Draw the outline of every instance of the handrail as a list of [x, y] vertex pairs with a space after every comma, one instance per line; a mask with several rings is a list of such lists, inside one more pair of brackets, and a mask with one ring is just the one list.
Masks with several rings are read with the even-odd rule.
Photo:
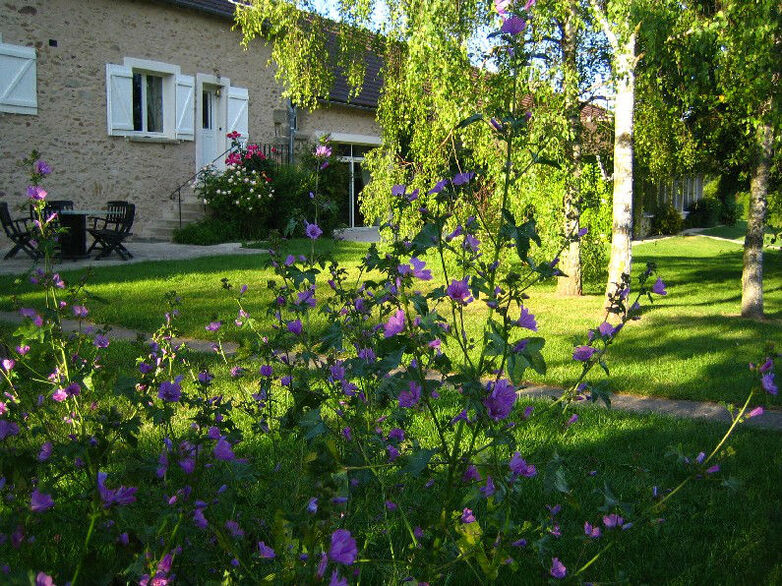
[[169, 195], [169, 200], [175, 200], [175, 194], [178, 201], [178, 207], [179, 227], [182, 228], [181, 190], [195, 179], [197, 178], [203, 168], [213, 164], [237, 148], [236, 145], [233, 145], [216, 157], [209, 163], [200, 169], [172, 191]]

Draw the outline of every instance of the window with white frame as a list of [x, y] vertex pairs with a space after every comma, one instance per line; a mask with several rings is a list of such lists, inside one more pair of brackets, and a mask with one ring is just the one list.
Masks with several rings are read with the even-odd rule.
[[0, 112], [36, 115], [37, 110], [36, 50], [33, 48], [4, 43], [0, 42]]
[[182, 75], [179, 66], [155, 61], [125, 58], [122, 65], [107, 64], [106, 74], [108, 135], [135, 138], [186, 140], [194, 140], [195, 113], [194, 104], [195, 81], [193, 76]]

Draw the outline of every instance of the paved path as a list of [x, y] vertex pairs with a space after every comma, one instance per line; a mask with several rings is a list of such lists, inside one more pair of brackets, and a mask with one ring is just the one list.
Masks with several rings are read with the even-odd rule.
[[[614, 394], [611, 398], [612, 408], [627, 412], [646, 413], [651, 412], [680, 418], [703, 419], [715, 422], [730, 423], [731, 419], [724, 407], [715, 403], [684, 400], [674, 400], [625, 394]], [[754, 427], [782, 431], [782, 411], [767, 410], [763, 415], [749, 419], [745, 424]], [[536, 398], [558, 398], [562, 393], [561, 389], [548, 386], [530, 386], [519, 391], [520, 395]], [[175, 339], [176, 343], [184, 342], [196, 352], [212, 353], [213, 342], [187, 338]], [[112, 327], [109, 337], [114, 339], [134, 341], [139, 337], [139, 332], [121, 327]], [[19, 323], [21, 319], [17, 312], [0, 312], [0, 322]], [[67, 331], [78, 331], [79, 323], [74, 320], [63, 320], [63, 328]], [[237, 343], [223, 342], [223, 349], [228, 356], [233, 355], [237, 349]], [[141, 333], [142, 337], [149, 339], [149, 335]], [[596, 408], [605, 408], [601, 402]]]
[[[227, 243], [209, 246], [184, 245], [168, 242], [136, 241], [127, 242], [127, 247], [135, 257], [124, 262], [115, 255], [106, 260], [96, 260], [92, 258], [77, 261], [65, 260], [60, 262], [55, 265], [58, 270], [68, 270], [111, 265], [119, 265], [149, 261], [174, 260], [183, 260], [207, 256], [226, 255], [242, 255], [263, 254], [269, 251], [262, 249], [242, 248], [240, 243]], [[25, 254], [20, 252], [12, 259], [0, 261], [0, 275], [22, 274], [28, 271], [32, 265], [32, 261]], [[0, 258], [7, 251], [3, 250], [0, 254]]]

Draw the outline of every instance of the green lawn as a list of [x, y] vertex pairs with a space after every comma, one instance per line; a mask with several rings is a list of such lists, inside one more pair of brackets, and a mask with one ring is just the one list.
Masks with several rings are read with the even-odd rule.
[[[766, 320], [761, 322], [739, 318], [741, 247], [729, 242], [695, 236], [671, 238], [637, 245], [634, 250], [636, 270], [642, 270], [646, 261], [656, 261], [670, 293], [656, 302], [640, 321], [629, 325], [613, 348], [609, 361], [614, 390], [664, 397], [737, 402], [744, 397], [751, 380], [745, 364], [757, 358], [767, 340], [782, 343], [782, 253], [769, 250], [765, 262]], [[97, 268], [91, 276], [89, 289], [109, 303], [90, 305], [94, 320], [152, 332], [159, 324], [164, 310], [161, 300], [166, 291], [176, 290], [183, 300], [180, 328], [186, 336], [205, 338], [204, 325], [215, 318], [231, 323], [236, 311], [234, 302], [220, 286], [220, 278], [227, 277], [234, 285], [249, 284], [248, 306], [251, 312], [270, 298], [265, 284], [272, 275], [262, 256], [228, 256], [195, 259], [184, 262], [155, 262]], [[578, 373], [571, 360], [572, 346], [584, 342], [587, 329], [597, 326], [602, 318], [602, 296], [599, 284], [587, 288], [590, 294], [581, 298], [557, 298], [552, 283], [533, 288], [528, 305], [538, 318], [539, 332], [549, 340], [544, 352], [550, 368], [546, 376], [538, 379], [553, 384], [567, 384]], [[3, 277], [0, 281], [0, 309], [13, 309], [12, 295], [17, 294], [22, 305], [39, 305], [42, 299], [27, 282], [15, 283], [13, 278]], [[320, 246], [332, 248], [337, 259], [355, 272], [366, 244], [326, 241]], [[483, 310], [474, 302], [468, 314], [468, 329], [477, 339], [483, 324]], [[287, 245], [286, 253], [309, 254], [310, 242], [294, 241]], [[241, 333], [228, 327], [223, 334], [237, 340]], [[77, 279], [80, 273], [64, 272], [65, 279]]]
[[[734, 226], [718, 226], [704, 230], [701, 234], [723, 238], [730, 239], [742, 244], [746, 235], [747, 225], [746, 220], [738, 220]], [[777, 233], [771, 228], [767, 226], [765, 237], [765, 246], [780, 245], [780, 241], [772, 242], [772, 238]]]

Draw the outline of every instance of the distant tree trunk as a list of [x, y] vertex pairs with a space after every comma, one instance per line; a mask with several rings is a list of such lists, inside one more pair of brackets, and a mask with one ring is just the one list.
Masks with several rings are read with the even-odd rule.
[[615, 293], [624, 273], [630, 273], [632, 260], [632, 242], [633, 169], [634, 72], [636, 36], [634, 32], [620, 45], [614, 59], [614, 74], [616, 81], [614, 165], [612, 243], [606, 297]]
[[[568, 15], [562, 30], [562, 43], [566, 114], [568, 118], [568, 138], [565, 149], [566, 165], [565, 193], [563, 202], [564, 214], [564, 229], [567, 236], [575, 235], [580, 228], [581, 202], [580, 185], [581, 163], [581, 129], [579, 91], [579, 78], [577, 64], [577, 27], [579, 6], [577, 0], [569, 0]], [[557, 294], [563, 296], [582, 296], [582, 272], [580, 242], [577, 240], [570, 243], [565, 250], [559, 266], [566, 276], [558, 277]]]
[[751, 180], [750, 189], [750, 200], [747, 223], [747, 230], [744, 245], [742, 284], [741, 313], [742, 317], [759, 318], [764, 316], [763, 293], [763, 249], [765, 225], [767, 209], [767, 194], [772, 153], [773, 130], [769, 123], [759, 125], [757, 130], [758, 156]]

